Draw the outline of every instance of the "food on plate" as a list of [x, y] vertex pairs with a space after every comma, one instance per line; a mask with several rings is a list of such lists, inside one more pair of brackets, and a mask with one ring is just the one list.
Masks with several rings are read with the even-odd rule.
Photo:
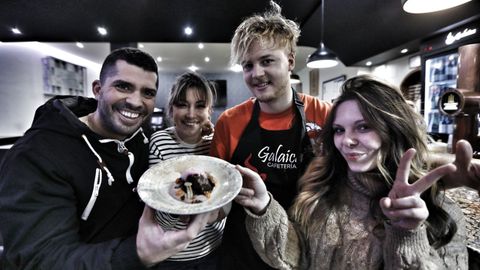
[[175, 197], [180, 200], [189, 203], [198, 203], [203, 202], [209, 199], [213, 190], [215, 186], [215, 182], [212, 176], [208, 173], [200, 169], [196, 168], [192, 168], [184, 172], [183, 172], [180, 178], [176, 179], [175, 184]]

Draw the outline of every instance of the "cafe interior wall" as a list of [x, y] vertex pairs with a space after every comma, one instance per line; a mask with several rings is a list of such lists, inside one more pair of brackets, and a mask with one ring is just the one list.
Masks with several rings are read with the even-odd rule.
[[[28, 43], [23, 46], [13, 45], [6, 43], [0, 43], [0, 50], [0, 138], [20, 136], [30, 127], [36, 108], [45, 102], [49, 97], [44, 95], [43, 84], [43, 76], [42, 57], [50, 56], [79, 65], [85, 66], [85, 63], [80, 63], [73, 57], [65, 59], [66, 56], [56, 55], [48, 55], [42, 52], [38, 46], [35, 50], [35, 44]], [[99, 72], [99, 66], [91, 62], [91, 66], [87, 67], [87, 72], [86, 77], [87, 85], [86, 96], [92, 96], [90, 85]]]
[[[36, 109], [51, 97], [44, 95], [43, 86], [43, 75], [42, 58], [49, 56], [77, 65], [87, 67], [85, 96], [93, 97], [91, 84], [98, 76], [103, 58], [95, 62], [79, 58], [73, 55], [66, 55], [54, 51], [47, 54], [39, 47], [40, 43], [29, 43], [24, 46], [19, 46], [18, 44], [0, 43], [0, 138], [21, 136], [30, 127]], [[242, 73], [227, 72], [223, 73], [209, 73], [203, 74], [209, 80], [227, 80], [227, 105], [223, 107], [217, 107], [213, 109], [212, 119], [214, 123], [222, 111], [245, 100], [251, 96], [243, 81]], [[176, 77], [183, 72], [177, 73], [159, 73], [159, 90], [156, 100], [156, 108], [166, 108], [169, 92]]]
[[[337, 66], [331, 68], [321, 69], [319, 71], [319, 76], [318, 93], [317, 97], [321, 99], [322, 97], [322, 84], [325, 82], [337, 77], [344, 75], [347, 79], [360, 74], [370, 74], [386, 81], [397, 87], [399, 87], [405, 77], [414, 67], [409, 67], [409, 61], [411, 54], [403, 57], [392, 60], [380, 65], [372, 67], [347, 67], [340, 62]], [[297, 73], [301, 77], [302, 87], [302, 92], [311, 95], [309, 78], [311, 69], [306, 68]]]
[[[98, 78], [101, 63], [103, 59], [99, 59], [98, 63], [92, 62], [85, 63], [73, 56], [58, 55], [51, 52], [47, 54], [41, 50], [30, 47], [14, 46], [7, 43], [0, 43], [0, 138], [20, 136], [30, 127], [35, 110], [49, 98], [43, 95], [43, 71], [41, 59], [47, 56], [52, 56], [71, 63], [86, 67], [87, 73], [86, 96], [93, 96], [91, 92], [91, 82]], [[385, 79], [398, 86], [403, 78], [408, 72], [408, 56], [390, 62], [381, 66], [373, 68], [346, 67], [340, 63], [337, 67], [319, 70], [319, 92], [317, 96], [321, 99], [321, 87], [323, 82], [345, 74], [347, 78], [364, 73], [370, 73]], [[227, 80], [227, 106], [214, 108], [212, 118], [214, 122], [224, 110], [242, 102], [251, 96], [243, 81], [242, 74], [230, 72], [203, 74], [209, 79], [222, 79]], [[156, 101], [156, 106], [160, 108], [166, 108], [170, 88], [178, 74], [170, 73], [159, 73], [159, 90]], [[303, 93], [310, 94], [309, 75], [310, 69], [306, 68], [299, 71], [302, 83], [301, 89]], [[302, 58], [296, 61], [304, 61]]]

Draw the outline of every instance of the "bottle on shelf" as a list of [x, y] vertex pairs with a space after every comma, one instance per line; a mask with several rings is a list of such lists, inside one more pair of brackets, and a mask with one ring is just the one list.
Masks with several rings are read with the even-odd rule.
[[443, 115], [439, 118], [441, 119], [438, 126], [438, 133], [442, 133], [443, 134], [447, 133], [448, 120], [446, 119], [449, 118], [445, 115]]
[[428, 132], [433, 133], [438, 133], [439, 125], [439, 114], [434, 112], [430, 112], [429, 115], [429, 121], [428, 128]]
[[431, 59], [430, 62], [430, 69], [429, 67], [430, 73], [430, 82], [436, 82], [440, 80], [440, 74], [441, 72], [439, 68], [439, 60], [437, 59]]
[[443, 57], [438, 60], [439, 66], [438, 65], [439, 72], [438, 81], [445, 81], [446, 79], [446, 65], [447, 63], [445, 58]]
[[446, 79], [448, 80], [452, 80], [456, 79], [457, 71], [456, 72], [456, 67], [457, 63], [456, 62], [456, 58], [454, 55], [450, 55], [448, 58], [447, 62], [446, 71]]

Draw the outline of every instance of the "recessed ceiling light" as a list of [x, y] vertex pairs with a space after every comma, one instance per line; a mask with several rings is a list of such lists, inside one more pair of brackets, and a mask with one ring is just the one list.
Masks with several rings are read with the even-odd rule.
[[191, 35], [193, 33], [193, 29], [190, 27], [185, 27], [184, 32], [186, 35]]
[[404, 54], [408, 52], [408, 50], [409, 49], [405, 48], [400, 51], [403, 55]]
[[205, 62], [209, 62], [210, 60], [210, 58], [209, 57], [205, 57], [204, 60]]
[[76, 42], [76, 46], [80, 48], [84, 48], [84, 45], [80, 42]]
[[187, 68], [193, 72], [196, 72], [199, 68], [196, 66], [192, 64], [192, 65]]
[[16, 27], [12, 27], [14, 28], [11, 28], [11, 30], [14, 34], [19, 35], [23, 33]]
[[162, 60], [162, 57], [159, 56], [156, 58], [158, 62], [162, 62], [163, 58]]
[[144, 48], [144, 45], [141, 43], [139, 43], [138, 46], [140, 48]]
[[472, 0], [441, 0], [443, 1], [435, 0], [403, 0], [401, 1], [403, 8], [403, 10], [409, 13], [417, 14], [434, 12], [447, 9], [461, 5]]
[[199, 49], [203, 49], [204, 48], [204, 44], [203, 43], [199, 43], [198, 46]]
[[231, 66], [230, 69], [231, 71], [236, 72], [240, 72], [244, 69], [243, 68], [240, 64], [235, 64]]
[[102, 27], [97, 27], [97, 29], [98, 33], [104, 36], [108, 34], [106, 33], [108, 33], [106, 28]]
[[371, 60], [370, 62], [369, 60], [367, 63], [366, 61], [366, 66], [371, 66], [372, 64]]

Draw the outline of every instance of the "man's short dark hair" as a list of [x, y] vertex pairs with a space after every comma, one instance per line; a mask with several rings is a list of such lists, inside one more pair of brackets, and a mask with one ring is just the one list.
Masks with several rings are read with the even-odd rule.
[[147, 71], [154, 72], [157, 76], [156, 86], [158, 89], [158, 67], [156, 62], [152, 56], [147, 53], [140, 50], [136, 48], [125, 47], [114, 50], [107, 56], [102, 65], [100, 73], [100, 81], [102, 84], [105, 82], [106, 78], [117, 72], [116, 68], [116, 64], [117, 60], [124, 60], [129, 64], [137, 66]]

